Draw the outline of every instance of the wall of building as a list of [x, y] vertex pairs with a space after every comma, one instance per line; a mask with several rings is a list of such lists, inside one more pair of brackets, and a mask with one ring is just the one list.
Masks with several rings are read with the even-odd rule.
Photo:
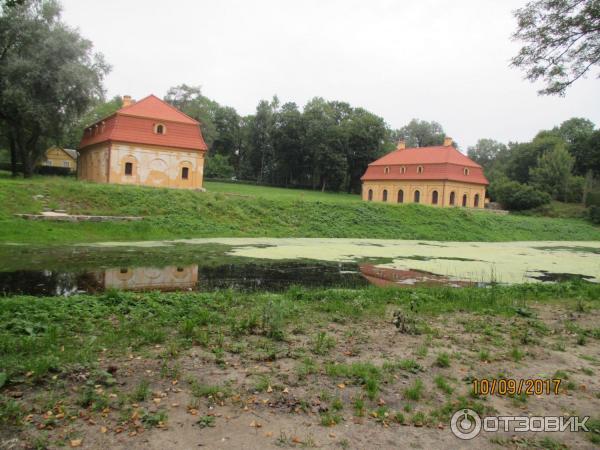
[[77, 162], [62, 150], [58, 148], [51, 148], [46, 152], [45, 159], [40, 163], [45, 166], [60, 167], [68, 167], [72, 171], [77, 171]]
[[83, 180], [107, 183], [108, 168], [109, 146], [108, 142], [81, 150], [78, 160], [78, 179]]
[[190, 265], [181, 267], [169, 266], [162, 268], [148, 268], [142, 267], [130, 268], [108, 269], [103, 272], [104, 289], [113, 288], [125, 290], [176, 290], [195, 287], [198, 281], [198, 265]]
[[[420, 199], [419, 203], [428, 205], [441, 207], [454, 206], [462, 206], [463, 196], [466, 195], [466, 206], [471, 208], [475, 207], [474, 202], [476, 194], [479, 196], [478, 208], [483, 208], [485, 201], [485, 186], [451, 181], [419, 181], [407, 180], [397, 181], [367, 181], [363, 182], [362, 191], [362, 200], [369, 201], [369, 190], [373, 191], [372, 201], [383, 202], [383, 191], [387, 189], [387, 203], [398, 203], [398, 193], [401, 189], [404, 194], [402, 203], [415, 203], [415, 191], [420, 191]], [[438, 194], [438, 200], [437, 205], [432, 204], [433, 193], [435, 190]], [[450, 201], [452, 192], [455, 192], [455, 201], [453, 206]]]
[[[189, 189], [198, 189], [203, 187], [203, 181], [204, 156], [202, 152], [197, 151], [163, 148], [143, 145], [122, 143], [112, 143], [110, 157], [110, 176], [109, 181], [112, 183], [146, 185], [150, 186]], [[126, 163], [132, 163], [132, 174], [127, 176], [125, 172]], [[188, 169], [188, 178], [184, 179], [182, 175], [184, 167]]]

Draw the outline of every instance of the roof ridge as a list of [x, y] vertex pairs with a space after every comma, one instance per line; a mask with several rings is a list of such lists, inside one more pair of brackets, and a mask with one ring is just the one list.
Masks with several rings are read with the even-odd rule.
[[116, 114], [122, 115], [126, 115], [138, 117], [144, 117], [181, 123], [187, 123], [181, 120], [171, 120], [158, 117], [153, 117], [146, 115], [139, 115], [134, 113], [130, 114], [127, 113], [127, 110], [139, 105], [145, 101], [152, 98], [156, 100], [179, 115], [183, 116], [191, 121], [195, 124], [200, 125], [199, 121], [188, 115], [166, 101], [160, 98], [153, 94], [150, 94], [142, 99], [124, 107], [116, 111]]

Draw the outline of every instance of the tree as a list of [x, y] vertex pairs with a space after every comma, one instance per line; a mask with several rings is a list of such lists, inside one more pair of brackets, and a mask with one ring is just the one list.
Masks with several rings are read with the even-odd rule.
[[10, 7], [3, 5], [0, 14], [0, 119], [7, 130], [14, 175], [17, 158], [22, 162], [25, 176], [31, 176], [36, 163], [50, 144], [58, 142], [69, 124], [77, 120], [93, 102], [103, 97], [102, 81], [109, 68], [100, 54], [93, 53], [91, 42], [82, 38], [79, 33], [60, 21], [60, 5], [54, 0], [27, 0], [20, 4], [16, 2]]
[[84, 129], [88, 126], [97, 122], [98, 121], [111, 115], [122, 107], [123, 102], [121, 96], [116, 96], [108, 101], [97, 100], [79, 119], [68, 125], [62, 141], [62, 145], [67, 148], [77, 148], [83, 135]]
[[506, 173], [508, 177], [521, 183], [529, 183], [531, 176], [531, 170], [538, 165], [539, 158], [544, 154], [559, 146], [565, 147], [565, 141], [560, 137], [552, 133], [544, 132], [537, 135], [533, 141], [525, 143], [509, 143], [509, 148], [510, 154], [508, 158], [506, 169]]
[[543, 95], [564, 95], [568, 87], [600, 63], [600, 2], [596, 0], [534, 0], [514, 12], [517, 22], [517, 29], [512, 38], [526, 43], [512, 60], [512, 65], [525, 71], [527, 79], [533, 82], [542, 80], [546, 86], [538, 92]]
[[500, 154], [507, 151], [506, 145], [492, 139], [479, 139], [475, 146], [469, 147], [467, 154], [472, 160], [479, 164], [485, 169], [489, 169], [498, 156]]
[[489, 192], [491, 197], [505, 208], [509, 210], [525, 210], [535, 208], [547, 204], [551, 201], [551, 197], [546, 192], [540, 191], [528, 185], [506, 179], [498, 180], [490, 185]]
[[445, 137], [445, 133], [441, 125], [434, 121], [429, 122], [417, 119], [412, 119], [409, 123], [400, 129], [395, 134], [398, 139], [405, 139], [407, 147], [424, 147], [429, 146], [442, 145]]
[[222, 155], [218, 154], [214, 154], [207, 157], [205, 166], [204, 173], [207, 178], [213, 178], [228, 179], [234, 176], [235, 172], [233, 167], [229, 163], [228, 158]]
[[304, 150], [305, 124], [302, 114], [295, 103], [285, 103], [275, 115], [273, 131], [272, 135], [274, 152], [274, 164], [275, 170], [274, 181], [285, 186], [292, 185], [302, 185], [309, 181], [308, 158]]
[[556, 144], [552, 150], [546, 152], [539, 158], [537, 166], [529, 170], [532, 183], [536, 188], [550, 194], [554, 199], [566, 201], [569, 188], [569, 183], [574, 162], [574, 158], [570, 155], [564, 144]]

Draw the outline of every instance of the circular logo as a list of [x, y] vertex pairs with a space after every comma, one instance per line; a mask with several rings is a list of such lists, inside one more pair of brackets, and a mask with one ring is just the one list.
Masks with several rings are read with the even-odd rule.
[[477, 413], [470, 409], [462, 409], [455, 412], [451, 419], [451, 429], [454, 435], [459, 438], [465, 440], [470, 440], [477, 436], [480, 432], [482, 427], [482, 423], [481, 419]]

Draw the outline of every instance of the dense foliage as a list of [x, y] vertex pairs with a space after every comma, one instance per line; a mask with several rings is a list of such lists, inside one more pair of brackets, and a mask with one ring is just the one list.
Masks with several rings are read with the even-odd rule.
[[600, 2], [596, 0], [535, 0], [514, 12], [518, 22], [518, 28], [513, 37], [525, 43], [512, 61], [513, 65], [525, 70], [527, 79], [531, 81], [543, 80], [546, 84], [539, 93], [564, 95], [567, 88], [593, 68], [600, 64]]

